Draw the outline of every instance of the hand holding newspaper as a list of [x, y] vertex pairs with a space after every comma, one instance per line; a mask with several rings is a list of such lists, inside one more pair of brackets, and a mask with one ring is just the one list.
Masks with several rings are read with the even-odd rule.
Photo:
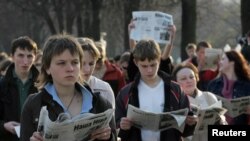
[[37, 130], [43, 134], [44, 141], [63, 141], [61, 140], [70, 141], [85, 141], [89, 140], [89, 135], [95, 130], [99, 128], [101, 128], [108, 127], [113, 115], [114, 109], [109, 109], [102, 113], [96, 114], [88, 113], [77, 116], [73, 118], [70, 118], [69, 114], [63, 113], [59, 115], [57, 120], [54, 122], [51, 121], [48, 116], [48, 112], [46, 106], [43, 106], [41, 110], [38, 124], [38, 128]]
[[222, 103], [223, 107], [227, 109], [228, 112], [226, 114], [232, 117], [236, 117], [247, 112], [247, 108], [249, 108], [250, 104], [250, 96], [246, 96], [238, 98], [233, 99], [229, 99], [216, 95], [217, 98], [222, 101]]
[[153, 39], [157, 42], [163, 44], [168, 43], [170, 40], [170, 35], [167, 29], [168, 27], [168, 25], [173, 25], [173, 20], [172, 15], [156, 11], [134, 11], [132, 14], [133, 16], [135, 27], [131, 32], [131, 36], [130, 34], [131, 39], [138, 40], [136, 41], [143, 39]]
[[127, 117], [131, 119], [133, 123], [134, 126], [138, 128], [149, 129], [149, 130], [158, 131], [166, 130], [170, 128], [175, 128], [181, 132], [183, 132], [186, 118], [188, 113], [188, 108], [182, 109], [180, 110], [155, 114], [157, 113], [147, 112], [142, 110], [129, 104], [128, 106]]
[[212, 125], [215, 124], [215, 123], [221, 115], [223, 115], [228, 111], [224, 108], [222, 108], [222, 103], [223, 102], [219, 101], [215, 103], [214, 104], [209, 106], [210, 107], [202, 108], [198, 107], [197, 105], [191, 104], [191, 108], [194, 113], [198, 118], [198, 121], [196, 125], [195, 130], [194, 132], [197, 133], [203, 132], [207, 130], [208, 125]]

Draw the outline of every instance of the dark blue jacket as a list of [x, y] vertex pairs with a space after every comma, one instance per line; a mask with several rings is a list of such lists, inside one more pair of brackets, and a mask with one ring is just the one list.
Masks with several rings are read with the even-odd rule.
[[[234, 85], [232, 97], [232, 99], [238, 98], [246, 96], [250, 96], [250, 82], [245, 81], [241, 81], [239, 80], [235, 82]], [[224, 85], [223, 78], [223, 76], [222, 76], [218, 78], [213, 80], [208, 84], [208, 88], [207, 90], [221, 97], [225, 97], [222, 94], [222, 90]], [[235, 124], [247, 124], [248, 122], [248, 115], [244, 114], [243, 114], [235, 118], [234, 119]]]

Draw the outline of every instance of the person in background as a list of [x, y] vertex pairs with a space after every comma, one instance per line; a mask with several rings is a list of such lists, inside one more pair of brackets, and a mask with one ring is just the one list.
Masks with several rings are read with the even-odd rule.
[[94, 93], [100, 93], [100, 95], [107, 99], [112, 105], [113, 108], [115, 108], [115, 99], [113, 91], [110, 85], [106, 82], [100, 79], [99, 79], [92, 75], [95, 68], [96, 63], [100, 56], [99, 50], [96, 47], [93, 40], [89, 38], [77, 38], [78, 42], [80, 43], [84, 53], [82, 63], [83, 63], [82, 68], [82, 77], [87, 83], [90, 87]]
[[125, 86], [126, 83], [125, 78], [121, 70], [115, 65], [109, 62], [106, 55], [106, 47], [104, 43], [100, 42], [95, 42], [95, 44], [100, 53], [100, 58], [97, 60], [94, 72], [93, 71], [93, 76], [94, 76], [104, 81], [109, 83], [116, 97], [120, 89]]
[[[168, 25], [170, 26], [166, 27], [170, 35], [170, 39], [169, 43], [166, 44], [161, 55], [161, 57], [160, 70], [161, 70], [169, 74], [171, 74], [171, 73], [173, 69], [173, 64], [171, 58], [171, 53], [174, 46], [173, 46], [176, 30], [176, 29], [175, 25]], [[131, 52], [128, 68], [127, 70], [129, 81], [130, 82], [134, 81], [134, 79], [137, 73], [139, 73], [139, 71], [133, 60], [133, 55]], [[136, 46], [137, 42], [129, 37], [130, 51], [133, 52], [133, 51]], [[128, 30], [129, 36], [131, 32], [135, 27], [135, 26], [133, 22], [133, 20], [132, 19], [130, 23], [128, 26]]]
[[[43, 106], [46, 106], [48, 111], [49, 116], [52, 121], [55, 121], [61, 113], [68, 113], [72, 119], [73, 118], [81, 114], [88, 113], [100, 113], [112, 108], [111, 104], [100, 96], [92, 93], [89, 87], [81, 85], [81, 61], [83, 56], [83, 52], [80, 45], [77, 41], [76, 38], [69, 35], [54, 35], [47, 39], [45, 43], [43, 52], [41, 72], [39, 78], [39, 82], [37, 85], [40, 90], [39, 92], [28, 97], [25, 104], [22, 112], [21, 121], [21, 134], [20, 141], [27, 141], [29, 140], [34, 141], [44, 141], [43, 137], [41, 133], [37, 131], [38, 122], [39, 121], [35, 120], [39, 118], [40, 111]], [[101, 128], [97, 129], [89, 135], [89, 140], [110, 140], [116, 140], [116, 132], [114, 119], [112, 119], [109, 127]]]
[[[223, 97], [229, 99], [233, 99], [242, 97], [246, 96], [250, 96], [250, 68], [249, 68], [246, 60], [241, 53], [233, 50], [224, 53], [219, 63], [219, 70], [221, 74], [219, 77], [211, 81], [208, 86], [208, 91], [209, 91], [221, 97]], [[244, 124], [248, 124], [249, 120], [249, 115], [245, 114], [243, 114], [234, 118], [231, 117], [226, 114], [226, 119], [229, 125]], [[248, 110], [247, 108], [246, 111]]]
[[248, 66], [250, 63], [250, 31], [248, 31], [246, 35], [246, 39], [243, 40], [241, 52], [242, 54], [248, 62]]
[[157, 113], [168, 112], [182, 109], [189, 108], [189, 102], [187, 96], [183, 92], [178, 84], [174, 83], [169, 75], [160, 70], [159, 69], [161, 57], [161, 51], [159, 45], [155, 41], [151, 40], [140, 40], [136, 45], [133, 51], [134, 61], [138, 68], [139, 72], [134, 81], [125, 86], [120, 92], [116, 99], [116, 107], [115, 116], [117, 125], [120, 130], [118, 135], [122, 141], [181, 141], [182, 136], [186, 136], [192, 133], [196, 123], [196, 118], [192, 116], [187, 116], [185, 128], [183, 134], [177, 130], [172, 128], [162, 131], [153, 131], [144, 129], [140, 129], [133, 126], [133, 122], [128, 118], [126, 117], [128, 104], [130, 104], [141, 109], [145, 111]]
[[114, 59], [114, 64], [118, 67], [120, 67], [120, 61], [121, 55], [120, 54], [115, 56], [114, 55], [113, 61]]
[[9, 56], [6, 52], [5, 52], [0, 52], [0, 63], [4, 60], [10, 57]]
[[196, 44], [192, 43], [189, 43], [186, 47], [185, 49], [188, 56], [188, 58], [184, 61], [182, 62], [185, 63], [190, 62], [194, 64], [196, 67], [198, 65], [197, 60], [196, 49], [196, 47], [197, 49]]
[[13, 62], [11, 58], [8, 58], [4, 60], [0, 63], [0, 79], [4, 78], [3, 77], [3, 75], [4, 77], [8, 68]]
[[[174, 68], [172, 76], [175, 81], [181, 86], [184, 91], [185, 94], [187, 95], [190, 102], [192, 104], [198, 107], [199, 108], [204, 109], [214, 104], [218, 101], [216, 97], [213, 93], [206, 91], [200, 91], [197, 87], [197, 82], [199, 81], [198, 70], [192, 63], [186, 62], [188, 63], [183, 63], [178, 65]], [[191, 138], [192, 141], [206, 141], [208, 140], [207, 135], [208, 137], [208, 133], [206, 132], [198, 132], [200, 133], [195, 133]], [[215, 123], [213, 124], [226, 124], [225, 117], [223, 116], [220, 117], [222, 118], [218, 117], [218, 121]]]
[[13, 63], [9, 66], [5, 75], [0, 82], [0, 137], [0, 141], [17, 141], [19, 140], [16, 134], [15, 130], [15, 126], [20, 126], [20, 121], [21, 113], [23, 106], [24, 102], [29, 95], [38, 91], [35, 85], [39, 72], [33, 64], [34, 62], [37, 50], [37, 45], [30, 37], [26, 36], [22, 36], [13, 40], [11, 46], [11, 56]]
[[129, 83], [128, 72], [127, 73], [129, 61], [131, 53], [129, 52], [124, 52], [121, 56], [119, 61], [119, 65], [124, 75], [126, 82], [127, 83]]
[[[205, 49], [208, 48], [212, 48], [212, 46], [209, 42], [205, 41], [202, 41], [197, 44], [197, 49], [196, 51], [197, 55], [197, 59], [196, 57], [198, 64], [198, 66], [195, 66], [198, 68], [199, 74], [199, 81], [197, 85], [198, 88], [203, 91], [206, 90], [207, 90], [207, 86], [209, 82], [215, 78], [218, 74], [219, 73], [218, 68], [216, 70], [208, 69], [204, 70], [203, 68], [204, 68], [206, 59], [205, 56]], [[192, 62], [195, 61], [194, 59]]]

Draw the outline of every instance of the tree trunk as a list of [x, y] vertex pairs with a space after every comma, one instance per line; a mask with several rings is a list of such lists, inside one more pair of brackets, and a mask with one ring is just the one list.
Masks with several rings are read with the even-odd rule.
[[92, 4], [92, 15], [93, 13], [92, 17], [93, 21], [92, 22], [92, 36], [95, 41], [99, 41], [100, 39], [100, 12], [102, 4], [102, 0], [91, 0]]
[[73, 1], [67, 1], [66, 4], [66, 9], [69, 9], [65, 11], [66, 15], [66, 29], [67, 33], [70, 33], [70, 35], [73, 31], [74, 22], [77, 16], [78, 11], [75, 10], [77, 9], [75, 5], [76, 4], [71, 4], [75, 1], [71, 2]]
[[43, 15], [44, 18], [49, 28], [52, 35], [57, 33], [57, 32], [52, 19], [48, 13], [46, 11]]
[[124, 15], [125, 13], [124, 18], [125, 18], [124, 22], [125, 20], [124, 31], [125, 31], [124, 34], [125, 32], [124, 37], [124, 50], [128, 50], [130, 49], [129, 44], [128, 26], [128, 25], [130, 22], [132, 18], [132, 12], [134, 11], [138, 11], [139, 9], [140, 4], [140, 0], [124, 0]]
[[250, 32], [250, 7], [249, 9], [250, 5], [250, 1], [248, 0], [241, 0], [241, 16], [242, 32], [242, 36], [246, 36], [245, 35], [249, 30]]
[[52, 6], [54, 7], [55, 11], [58, 24], [58, 28], [60, 34], [61, 33], [64, 31], [64, 20], [63, 9], [64, 3], [63, 5], [64, 1], [60, 0], [61, 1], [52, 1], [53, 5]]
[[184, 60], [187, 58], [187, 54], [186, 53], [185, 48], [188, 43], [196, 43], [196, 0], [182, 0], [182, 25], [181, 42], [181, 59]]

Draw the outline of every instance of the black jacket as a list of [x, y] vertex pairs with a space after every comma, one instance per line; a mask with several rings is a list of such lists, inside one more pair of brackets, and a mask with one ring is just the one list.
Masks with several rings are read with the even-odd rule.
[[[57, 118], [59, 114], [64, 112], [63, 107], [61, 107], [58, 103], [54, 101], [51, 95], [44, 89], [42, 91], [36, 94], [30, 95], [26, 101], [22, 114], [21, 121], [22, 126], [21, 127], [21, 134], [20, 141], [28, 141], [31, 136], [32, 136], [33, 132], [37, 131], [38, 121], [40, 113], [40, 111], [43, 106], [47, 106], [47, 109], [49, 113], [49, 116], [50, 120], [55, 121]], [[112, 108], [112, 105], [108, 101], [104, 99], [98, 94], [96, 94], [92, 93], [93, 97], [93, 101], [92, 104], [93, 108], [89, 111], [92, 113], [100, 113], [105, 111], [108, 109]], [[112, 136], [109, 141], [116, 141], [117, 136], [116, 131], [116, 127], [114, 117], [113, 117], [110, 123], [110, 127], [112, 130]], [[88, 86], [84, 86], [90, 91], [91, 92], [90, 88]], [[77, 84], [76, 87], [77, 89]]]
[[[19, 94], [18, 89], [16, 84], [16, 80], [13, 76], [14, 64], [11, 64], [8, 69], [5, 76], [1, 79], [0, 84], [0, 141], [17, 141], [19, 140], [16, 135], [14, 135], [4, 129], [4, 123], [8, 122], [9, 121], [13, 121], [20, 122], [20, 117], [21, 111], [18, 109], [22, 109], [20, 107]], [[34, 82], [29, 89], [29, 91], [28, 95], [34, 93], [36, 93], [38, 91], [36, 87], [35, 88], [35, 83], [39, 73], [35, 66], [32, 66], [31, 69], [32, 76], [32, 81]]]

